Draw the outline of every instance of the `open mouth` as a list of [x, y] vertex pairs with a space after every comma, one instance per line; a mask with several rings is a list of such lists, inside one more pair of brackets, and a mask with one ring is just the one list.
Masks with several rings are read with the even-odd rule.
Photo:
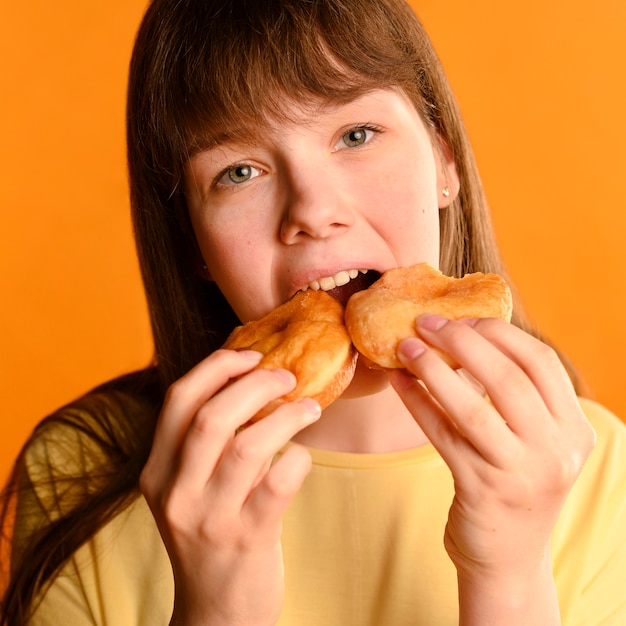
[[330, 295], [345, 306], [349, 298], [356, 292], [366, 289], [382, 276], [379, 272], [372, 270], [349, 270], [342, 271], [332, 277], [327, 277], [311, 282], [303, 288], [303, 291], [310, 289], [326, 291]]

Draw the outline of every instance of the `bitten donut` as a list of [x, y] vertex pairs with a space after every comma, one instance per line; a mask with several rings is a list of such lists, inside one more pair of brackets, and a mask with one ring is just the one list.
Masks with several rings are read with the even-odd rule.
[[265, 354], [257, 367], [270, 369], [281, 368], [289, 370], [296, 376], [297, 385], [293, 391], [270, 403], [255, 415], [251, 421], [257, 421], [283, 403], [306, 397], [314, 398], [323, 409], [340, 396], [352, 379], [356, 363], [356, 352], [344, 324], [344, 307], [326, 292], [308, 290], [297, 294], [290, 300], [259, 320], [247, 323], [234, 329], [223, 347], [236, 350], [251, 349]]
[[[512, 313], [512, 301], [510, 289], [502, 277], [495, 274], [471, 273], [459, 279], [446, 276], [426, 262], [407, 268], [390, 269], [381, 278], [366, 290], [353, 294], [346, 305], [345, 323], [353, 343], [359, 352], [377, 366], [383, 368], [403, 368], [396, 355], [398, 344], [402, 339], [416, 335], [415, 322], [417, 317], [425, 313], [435, 313], [451, 319], [497, 317], [510, 321]], [[439, 353], [451, 366], [457, 366], [447, 354]]]

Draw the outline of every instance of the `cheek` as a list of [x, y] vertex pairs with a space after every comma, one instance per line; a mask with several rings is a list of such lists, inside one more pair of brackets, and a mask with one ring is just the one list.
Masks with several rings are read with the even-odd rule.
[[216, 275], [222, 272], [230, 272], [230, 268], [246, 262], [246, 259], [254, 249], [260, 235], [257, 229], [250, 228], [250, 221], [239, 218], [236, 214], [232, 215], [223, 215], [224, 212], [215, 212], [203, 211], [189, 214], [196, 240], [204, 259], [212, 273]]
[[436, 176], [434, 168], [428, 162], [423, 169], [397, 166], [378, 173], [378, 178], [370, 183], [362, 198], [370, 205], [370, 214], [376, 228], [393, 246], [398, 264], [405, 266], [426, 260], [437, 267], [439, 262], [439, 213], [436, 184]]
[[257, 229], [251, 229], [248, 223], [247, 228], [231, 221], [212, 221], [192, 218], [192, 224], [199, 248], [211, 278], [216, 284], [235, 312], [242, 320], [253, 319], [257, 314], [258, 304], [264, 305], [258, 291], [262, 270], [271, 266], [267, 259], [266, 248], [263, 244], [264, 239], [263, 234]]

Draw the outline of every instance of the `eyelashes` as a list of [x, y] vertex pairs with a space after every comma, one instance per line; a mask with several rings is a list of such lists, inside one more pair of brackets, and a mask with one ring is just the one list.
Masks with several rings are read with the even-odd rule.
[[248, 164], [244, 163], [230, 166], [218, 174], [215, 180], [216, 184], [228, 186], [242, 184], [262, 174], [260, 169]]
[[[231, 164], [221, 170], [213, 180], [212, 188], [231, 188], [240, 186], [265, 173], [263, 169], [245, 161]], [[368, 123], [364, 124], [357, 124], [342, 132], [333, 149], [334, 153], [341, 150], [357, 150], [373, 141], [376, 137], [384, 132], [382, 128], [373, 124]]]
[[336, 145], [336, 149], [357, 148], [368, 143], [378, 134], [383, 132], [381, 128], [372, 124], [359, 124], [342, 134], [340, 141], [345, 145], [342, 147], [338, 144]]

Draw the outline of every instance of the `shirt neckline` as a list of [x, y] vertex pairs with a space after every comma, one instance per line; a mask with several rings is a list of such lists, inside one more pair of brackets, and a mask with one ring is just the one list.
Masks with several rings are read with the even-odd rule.
[[378, 469], [396, 467], [426, 461], [440, 457], [432, 444], [427, 443], [416, 448], [386, 453], [357, 453], [333, 451], [316, 448], [308, 448], [311, 455], [314, 466], [323, 467], [358, 469]]

